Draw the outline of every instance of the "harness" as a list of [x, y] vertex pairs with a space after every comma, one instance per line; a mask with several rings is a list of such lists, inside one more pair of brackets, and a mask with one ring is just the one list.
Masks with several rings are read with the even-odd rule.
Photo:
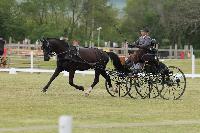
[[85, 63], [89, 64], [87, 61], [81, 58], [79, 50], [80, 50], [79, 47], [73, 46], [69, 46], [69, 48], [67, 49], [68, 50], [63, 52], [56, 54], [53, 55], [57, 55], [58, 58], [58, 62], [60, 60], [69, 60], [75, 62], [81, 63]]
[[96, 48], [94, 48], [96, 56], [98, 60], [96, 62], [92, 63], [90, 63], [84, 59], [80, 56], [80, 48], [76, 46], [70, 46], [67, 50], [67, 51], [62, 52], [58, 54], [53, 53], [55, 54], [53, 55], [57, 55], [58, 58], [56, 59], [59, 61], [66, 60], [70, 60], [68, 61], [79, 63], [88, 65], [92, 67], [100, 69], [104, 69], [104, 68], [103, 64], [107, 61], [104, 61], [106, 60], [100, 57], [103, 57], [103, 51], [100, 50]]
[[[94, 54], [95, 54], [97, 60], [93, 63], [90, 63], [84, 59], [80, 56], [80, 48], [77, 46], [67, 45], [69, 46], [67, 50], [59, 53], [57, 53], [50, 51], [49, 50], [48, 55], [52, 56], [54, 56], [52, 55], [57, 56], [57, 62], [61, 63], [66, 61], [67, 59], [70, 62], [84, 64], [82, 65], [87, 65], [89, 67], [96, 69], [105, 69], [105, 65], [107, 62], [109, 58], [107, 58], [106, 53], [105, 55], [103, 51], [96, 48], [91, 49], [94, 50]], [[50, 45], [49, 41], [45, 41], [48, 43], [46, 43], [46, 47], [51, 50]]]

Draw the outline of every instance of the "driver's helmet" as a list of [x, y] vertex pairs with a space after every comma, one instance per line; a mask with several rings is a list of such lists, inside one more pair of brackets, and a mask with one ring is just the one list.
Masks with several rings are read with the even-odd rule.
[[146, 27], [142, 29], [141, 28], [140, 32], [144, 32], [149, 33], [150, 32], [148, 28]]

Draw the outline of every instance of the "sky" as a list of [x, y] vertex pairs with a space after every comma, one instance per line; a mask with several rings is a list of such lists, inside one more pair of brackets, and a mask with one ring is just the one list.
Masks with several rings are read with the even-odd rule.
[[126, 5], [126, 0], [108, 0], [111, 2], [108, 2], [112, 4], [111, 5], [115, 7], [120, 9], [121, 11]]

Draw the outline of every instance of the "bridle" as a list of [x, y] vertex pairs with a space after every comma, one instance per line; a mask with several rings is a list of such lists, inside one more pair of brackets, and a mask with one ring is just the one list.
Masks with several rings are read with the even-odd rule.
[[50, 56], [56, 55], [51, 51], [51, 49], [50, 44], [48, 40], [44, 39], [40, 41], [43, 43], [41, 48], [44, 52], [45, 51], [46, 54]]
[[50, 49], [52, 49], [50, 45], [50, 42], [48, 40], [44, 39], [41, 41], [46, 43], [45, 47], [43, 47], [44, 43], [42, 46], [43, 51], [45, 48], [45, 50], [47, 54], [48, 55], [52, 57], [53, 56], [57, 56], [62, 55], [66, 53], [69, 53], [69, 50], [62, 52], [61, 52], [57, 54]]

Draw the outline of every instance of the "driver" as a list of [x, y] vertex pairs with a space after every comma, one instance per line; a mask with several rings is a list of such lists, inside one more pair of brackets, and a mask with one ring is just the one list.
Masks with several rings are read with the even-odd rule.
[[149, 29], [147, 28], [143, 28], [145, 29], [140, 30], [141, 35], [137, 41], [133, 43], [135, 44], [131, 45], [128, 46], [132, 47], [135, 47], [140, 48], [132, 54], [130, 56], [126, 61], [126, 63], [125, 63], [128, 68], [129, 66], [129, 68], [133, 66], [134, 64], [141, 63], [143, 62], [142, 58], [148, 51], [148, 50], [151, 46], [151, 41], [152, 41], [149, 35]]

